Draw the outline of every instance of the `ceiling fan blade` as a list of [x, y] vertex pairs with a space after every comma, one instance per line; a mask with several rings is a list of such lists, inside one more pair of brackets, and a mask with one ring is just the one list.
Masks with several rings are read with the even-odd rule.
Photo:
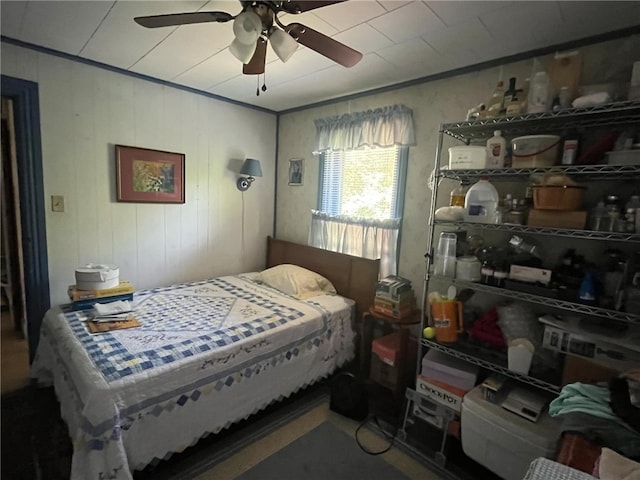
[[319, 8], [333, 4], [340, 3], [347, 0], [328, 0], [324, 1], [320, 0], [319, 1], [305, 0], [304, 1], [298, 0], [286, 0], [281, 4], [280, 10], [290, 13], [296, 14]]
[[261, 36], [257, 41], [257, 45], [254, 54], [249, 63], [243, 65], [243, 74], [252, 75], [257, 75], [265, 73], [265, 63], [266, 59], [267, 43]]
[[236, 17], [226, 12], [212, 11], [208, 12], [199, 12], [159, 15], [138, 17], [134, 18], [135, 22], [142, 26], [149, 28], [153, 28], [197, 23], [216, 22], [220, 23], [230, 21]]
[[355, 50], [317, 31], [299, 23], [293, 23], [286, 26], [286, 31], [295, 39], [300, 43], [346, 67], [351, 67], [358, 63], [362, 58], [362, 54]]

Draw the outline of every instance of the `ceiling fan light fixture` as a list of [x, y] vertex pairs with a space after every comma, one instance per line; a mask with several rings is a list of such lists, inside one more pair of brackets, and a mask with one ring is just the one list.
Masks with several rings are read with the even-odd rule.
[[288, 61], [287, 60], [291, 57], [298, 47], [298, 42], [290, 35], [284, 31], [276, 28], [274, 28], [271, 33], [269, 39], [273, 49], [276, 54], [283, 63]]
[[243, 44], [251, 44], [256, 42], [262, 31], [262, 20], [254, 11], [246, 11], [239, 14], [235, 19], [233, 23], [233, 30], [236, 40]]
[[238, 39], [234, 39], [232, 43], [230, 44], [229, 49], [232, 55], [239, 60], [244, 64], [249, 63], [255, 52], [257, 43], [247, 44], [241, 43]]

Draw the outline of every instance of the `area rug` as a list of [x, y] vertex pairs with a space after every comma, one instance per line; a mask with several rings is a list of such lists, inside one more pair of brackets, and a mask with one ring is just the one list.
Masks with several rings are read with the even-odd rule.
[[335, 480], [365, 478], [369, 480], [408, 480], [407, 476], [379, 456], [369, 455], [359, 448], [354, 439], [331, 422], [326, 421], [279, 451], [237, 477], [237, 480], [279, 480], [283, 478], [314, 480], [322, 480], [331, 479]]

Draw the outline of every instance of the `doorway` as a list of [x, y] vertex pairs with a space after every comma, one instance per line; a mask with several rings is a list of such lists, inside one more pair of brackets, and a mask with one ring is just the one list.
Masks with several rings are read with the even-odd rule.
[[24, 266], [21, 242], [20, 207], [18, 193], [17, 167], [13, 110], [13, 103], [11, 99], [1, 98], [1, 155], [0, 186], [1, 195], [0, 202], [0, 230], [1, 234], [0, 257], [0, 298], [2, 302], [1, 321], [1, 393], [5, 394], [28, 385], [29, 363], [27, 336], [26, 306], [24, 291]]
[[16, 222], [21, 226], [17, 242], [22, 253], [23, 273], [22, 287], [23, 316], [26, 326], [25, 334], [28, 340], [29, 364], [33, 359], [39, 339], [40, 329], [44, 315], [50, 306], [50, 302], [44, 194], [40, 126], [38, 84], [1, 74], [2, 98], [11, 100], [12, 107], [15, 160], [13, 176], [15, 183], [14, 197], [19, 209]]

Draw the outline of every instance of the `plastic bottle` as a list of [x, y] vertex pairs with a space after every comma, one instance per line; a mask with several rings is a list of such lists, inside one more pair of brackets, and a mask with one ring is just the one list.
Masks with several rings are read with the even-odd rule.
[[541, 113], [549, 110], [550, 79], [546, 71], [540, 70], [534, 74], [531, 80], [527, 105], [527, 113]]
[[465, 221], [483, 223], [495, 223], [497, 207], [499, 202], [499, 196], [497, 191], [493, 185], [489, 182], [488, 177], [481, 177], [479, 181], [470, 187], [465, 198], [465, 211], [464, 215]]
[[487, 140], [486, 147], [487, 151], [486, 158], [486, 167], [490, 169], [499, 168], [503, 168], [506, 154], [506, 147], [507, 147], [505, 138], [501, 136], [501, 131], [499, 130], [494, 131], [494, 136]]
[[457, 206], [464, 207], [466, 194], [469, 188], [469, 184], [462, 180], [459, 185], [455, 189], [451, 191], [450, 198], [450, 206]]
[[591, 210], [590, 215], [590, 229], [593, 231], [606, 231], [608, 228], [607, 224], [608, 216], [607, 209], [603, 201], [599, 201], [596, 206]]
[[499, 116], [503, 108], [504, 88], [504, 84], [502, 80], [499, 80], [487, 104], [487, 110], [486, 117], [491, 118]]
[[508, 89], [504, 92], [503, 103], [504, 108], [507, 109], [506, 108], [516, 94], [517, 93], [516, 84], [516, 77], [511, 77], [509, 80], [509, 85]]

